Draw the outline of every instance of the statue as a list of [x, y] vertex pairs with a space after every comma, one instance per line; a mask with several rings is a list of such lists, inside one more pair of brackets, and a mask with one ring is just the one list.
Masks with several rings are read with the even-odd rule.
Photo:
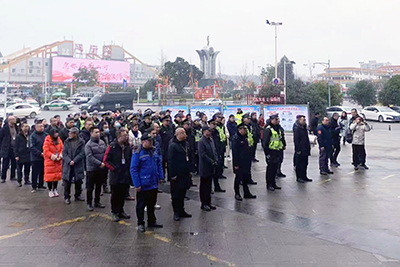
[[209, 34], [207, 37], [207, 46], [209, 46]]

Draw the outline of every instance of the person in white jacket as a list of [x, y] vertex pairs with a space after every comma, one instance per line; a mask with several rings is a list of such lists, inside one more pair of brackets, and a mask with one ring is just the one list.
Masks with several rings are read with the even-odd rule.
[[353, 157], [353, 161], [354, 169], [358, 171], [360, 165], [362, 167], [365, 169], [369, 169], [366, 164], [365, 138], [365, 132], [369, 132], [371, 130], [370, 126], [366, 123], [362, 117], [357, 117], [354, 121], [350, 126], [350, 130], [351, 130], [353, 134], [352, 147]]
[[142, 134], [139, 130], [139, 126], [136, 122], [132, 122], [131, 126], [131, 130], [129, 132], [129, 143], [132, 149], [135, 150], [140, 146], [142, 142], [141, 141]]

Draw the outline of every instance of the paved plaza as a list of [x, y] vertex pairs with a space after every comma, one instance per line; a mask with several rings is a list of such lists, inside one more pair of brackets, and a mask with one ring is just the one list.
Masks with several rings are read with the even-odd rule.
[[[261, 161], [253, 165], [253, 179], [259, 183], [250, 187], [252, 193], [257, 195], [257, 199], [239, 202], [234, 199], [232, 165], [227, 161], [226, 180], [220, 180], [222, 188], [227, 189], [226, 193], [213, 194], [213, 203], [218, 210], [210, 212], [201, 211], [197, 187], [192, 187], [188, 193], [191, 200], [185, 202], [187, 212], [193, 214], [193, 218], [173, 222], [168, 183], [162, 186], [164, 193], [159, 194], [158, 202], [163, 208], [155, 213], [159, 222], [165, 227], [144, 233], [137, 232], [135, 210], [136, 201], [125, 203], [126, 211], [133, 218], [117, 223], [111, 221], [109, 194], [104, 194], [102, 201], [107, 207], [87, 213], [85, 202], [73, 202], [67, 207], [61, 198], [50, 199], [45, 190], [32, 194], [28, 185], [17, 189], [17, 182], [11, 181], [0, 185], [0, 266], [60, 266], [64, 267], [117, 266], [320, 266], [400, 266], [400, 124], [372, 123], [374, 129], [366, 135], [367, 164], [371, 169], [354, 171], [351, 161], [351, 145], [343, 146], [339, 157], [340, 167], [331, 169], [336, 173], [329, 176], [320, 176], [318, 168], [318, 149], [313, 147], [308, 176], [313, 179], [313, 183], [297, 184], [292, 164], [293, 148], [292, 134], [287, 134], [288, 145], [282, 170], [288, 177], [277, 180], [282, 190], [268, 193], [265, 184], [265, 163], [262, 151], [259, 146], [257, 157]], [[194, 177], [194, 182], [199, 185], [199, 177]]]

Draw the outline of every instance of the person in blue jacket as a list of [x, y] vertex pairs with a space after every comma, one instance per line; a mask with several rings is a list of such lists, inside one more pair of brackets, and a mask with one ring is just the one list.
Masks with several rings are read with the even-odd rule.
[[333, 172], [329, 170], [328, 164], [328, 160], [331, 154], [333, 142], [331, 129], [329, 126], [329, 119], [325, 116], [322, 121], [322, 125], [320, 125], [317, 129], [317, 135], [319, 147], [319, 162], [320, 174], [322, 175], [333, 174]]
[[145, 206], [147, 207], [148, 225], [149, 228], [155, 227], [162, 229], [163, 225], [156, 223], [156, 218], [154, 212], [154, 207], [157, 201], [158, 185], [159, 180], [164, 180], [161, 161], [160, 162], [153, 146], [153, 138], [150, 133], [145, 132], [141, 137], [142, 145], [133, 153], [131, 161], [131, 168], [130, 170], [133, 183], [137, 192], [137, 202], [136, 211], [139, 229], [140, 232], [145, 232], [144, 213]]

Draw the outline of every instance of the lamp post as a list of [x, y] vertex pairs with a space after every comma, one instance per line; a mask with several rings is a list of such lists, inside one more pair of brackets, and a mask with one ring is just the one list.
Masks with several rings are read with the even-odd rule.
[[286, 72], [286, 65], [290, 65], [297, 64], [293, 61], [288, 61], [290, 62], [284, 62], [284, 103], [286, 106], [287, 98], [287, 86], [286, 81], [287, 77]]
[[274, 26], [275, 28], [275, 79], [277, 79], [277, 27], [283, 25], [283, 23], [281, 22], [269, 22], [269, 20], [266, 20], [266, 24], [271, 25], [269, 26]]
[[317, 62], [313, 63], [313, 68], [315, 68], [315, 65], [320, 65], [324, 66], [328, 68], [328, 105], [330, 108], [331, 104], [331, 91], [330, 87], [331, 79], [330, 62], [330, 60], [329, 59], [327, 63], [323, 62]]

